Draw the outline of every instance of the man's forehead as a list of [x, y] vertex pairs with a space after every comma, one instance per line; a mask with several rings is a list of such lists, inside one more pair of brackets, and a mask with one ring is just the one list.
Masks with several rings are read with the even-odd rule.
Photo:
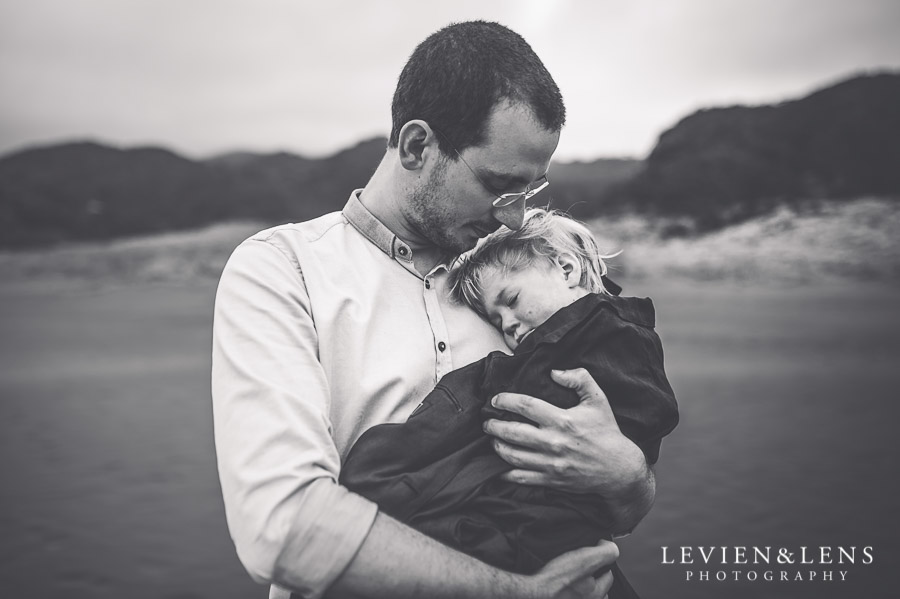
[[500, 103], [492, 112], [487, 123], [484, 142], [466, 149], [467, 154], [475, 159], [484, 171], [498, 176], [513, 177], [525, 184], [529, 183], [546, 173], [552, 155], [558, 143], [560, 134], [546, 129], [538, 122], [529, 107], [519, 104]]

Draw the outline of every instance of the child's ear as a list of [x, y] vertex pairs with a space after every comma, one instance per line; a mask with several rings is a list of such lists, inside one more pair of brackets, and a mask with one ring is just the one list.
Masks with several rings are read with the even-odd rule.
[[566, 253], [558, 255], [556, 259], [557, 263], [562, 270], [565, 279], [570, 288], [575, 287], [580, 285], [582, 273], [581, 263], [576, 257], [571, 254]]

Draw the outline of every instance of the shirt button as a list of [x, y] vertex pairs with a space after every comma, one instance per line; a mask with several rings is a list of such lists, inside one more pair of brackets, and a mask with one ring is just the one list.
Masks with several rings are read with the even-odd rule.
[[408, 252], [408, 251], [405, 246], [401, 246], [400, 248], [399, 246], [398, 253], [402, 256], [406, 256]]
[[430, 289], [431, 285], [430, 284], [430, 280], [426, 279], [425, 280], [425, 287], [426, 289]]
[[440, 352], [444, 352], [446, 349], [446, 343], [442, 341], [438, 343], [438, 348]]

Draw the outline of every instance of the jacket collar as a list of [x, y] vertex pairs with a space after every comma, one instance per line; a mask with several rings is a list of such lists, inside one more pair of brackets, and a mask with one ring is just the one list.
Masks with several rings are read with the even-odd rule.
[[526, 337], [513, 353], [519, 354], [530, 351], [542, 343], [555, 343], [575, 328], [580, 326], [596, 311], [611, 310], [624, 320], [648, 327], [655, 327], [655, 315], [651, 300], [644, 298], [621, 298], [604, 294], [590, 293], [558, 311]]

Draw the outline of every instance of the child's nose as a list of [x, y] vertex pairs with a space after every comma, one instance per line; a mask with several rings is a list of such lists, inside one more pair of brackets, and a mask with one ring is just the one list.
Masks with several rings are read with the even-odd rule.
[[510, 316], [503, 316], [502, 327], [504, 334], [511, 337], [515, 337], [515, 332], [518, 326], [518, 321], [514, 318]]

